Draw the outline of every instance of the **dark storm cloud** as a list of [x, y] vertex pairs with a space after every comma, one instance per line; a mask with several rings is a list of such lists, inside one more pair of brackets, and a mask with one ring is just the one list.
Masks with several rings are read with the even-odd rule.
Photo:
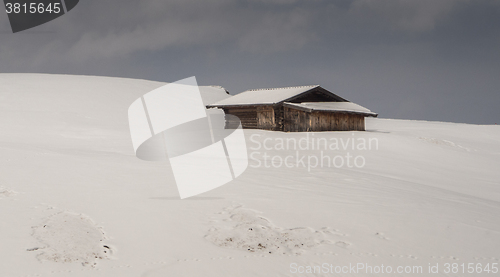
[[8, 34], [9, 26], [5, 14], [0, 13], [0, 71], [5, 72], [35, 72], [87, 74], [132, 77], [171, 81], [195, 74], [203, 82], [224, 85], [233, 93], [252, 87], [296, 85], [317, 83], [378, 112], [385, 117], [391, 117], [485, 123], [496, 123], [500, 113], [494, 104], [500, 102], [500, 53], [500, 1], [432, 0], [343, 0], [339, 1], [313, 0], [248, 0], [244, 1], [212, 0], [199, 1], [189, 0], [102, 1], [84, 0], [71, 12], [61, 18], [25, 33]]
[[[343, 1], [335, 2], [307, 0], [252, 0], [236, 2], [225, 0], [191, 1], [175, 1], [147, 0], [145, 1], [87, 1], [80, 4], [77, 11], [68, 15], [64, 20], [55, 21], [37, 30], [55, 31], [52, 42], [47, 48], [60, 45], [54, 52], [68, 54], [65, 58], [75, 57], [83, 59], [121, 56], [144, 50], [160, 50], [173, 46], [214, 44], [219, 45], [230, 44], [242, 51], [258, 53], [270, 53], [278, 51], [298, 50], [310, 42], [321, 42], [321, 37], [326, 38], [347, 33], [353, 35], [359, 34], [390, 33], [399, 31], [422, 32], [433, 29], [440, 16], [446, 16], [456, 1], [447, 0], [435, 1]], [[10, 36], [8, 40], [19, 41], [18, 37]], [[10, 43], [13, 48], [17, 48], [15, 43]], [[37, 45], [38, 50], [44, 45]]]

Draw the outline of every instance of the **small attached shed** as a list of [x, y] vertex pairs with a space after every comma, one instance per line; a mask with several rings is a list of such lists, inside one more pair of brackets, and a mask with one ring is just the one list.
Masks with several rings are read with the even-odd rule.
[[[361, 106], [351, 102], [319, 86], [314, 86], [307, 86], [280, 88], [249, 90], [215, 103], [206, 106], [209, 108], [220, 108], [227, 114], [233, 115], [239, 118], [243, 128], [252, 129], [259, 129], [290, 132], [323, 131], [365, 131], [364, 117], [369, 116], [375, 117], [378, 115]], [[237, 123], [227, 119], [226, 124], [227, 128], [234, 128]]]

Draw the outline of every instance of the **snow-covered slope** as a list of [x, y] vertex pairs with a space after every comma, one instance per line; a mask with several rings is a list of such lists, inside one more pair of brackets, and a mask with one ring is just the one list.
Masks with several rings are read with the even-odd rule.
[[[145, 162], [134, 157], [128, 128], [127, 109], [132, 101], [163, 83], [142, 80], [96, 77], [26, 74], [0, 74], [0, 261], [0, 276], [341, 276], [372, 276], [361, 270], [356, 274], [316, 273], [295, 273], [310, 266], [346, 266], [362, 263], [374, 267], [422, 266], [422, 276], [428, 275], [429, 264], [439, 266], [439, 276], [445, 276], [446, 264], [481, 263], [482, 267], [500, 262], [500, 172], [500, 127], [492, 126], [368, 118], [366, 132], [284, 133], [245, 129], [250, 160], [248, 170], [235, 181], [197, 197], [180, 200], [168, 162]], [[314, 165], [314, 158], [344, 156], [348, 154], [358, 158], [358, 166]], [[222, 90], [206, 86], [201, 92], [206, 103], [227, 97]], [[298, 142], [307, 139], [320, 145], [326, 140], [328, 148], [283, 147], [282, 141]], [[377, 143], [367, 150], [361, 145], [363, 141]], [[287, 164], [277, 165], [289, 156]], [[391, 276], [409, 276], [392, 272]]]

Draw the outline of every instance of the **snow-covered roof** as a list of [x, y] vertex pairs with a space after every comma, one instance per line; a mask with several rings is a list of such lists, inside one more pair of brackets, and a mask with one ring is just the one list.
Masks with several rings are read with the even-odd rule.
[[232, 96], [227, 93], [227, 91], [224, 87], [218, 86], [199, 86], [199, 90], [202, 98], [205, 105], [211, 104], [231, 97]]
[[[302, 86], [292, 87], [276, 88], [258, 89], [248, 90], [223, 100], [212, 104], [207, 106], [208, 107], [238, 106], [243, 105], [264, 105], [275, 104], [286, 101], [308, 91], [313, 89], [320, 88], [325, 91], [328, 92], [320, 87], [319, 85], [312, 85], [308, 86]], [[346, 100], [330, 92], [334, 96], [342, 100], [346, 101]]]
[[293, 103], [285, 102], [284, 106], [298, 109], [303, 110], [309, 112], [315, 111], [338, 112], [354, 113], [363, 114], [369, 116], [377, 117], [379, 115], [372, 112], [368, 109], [352, 102], [315, 102]]

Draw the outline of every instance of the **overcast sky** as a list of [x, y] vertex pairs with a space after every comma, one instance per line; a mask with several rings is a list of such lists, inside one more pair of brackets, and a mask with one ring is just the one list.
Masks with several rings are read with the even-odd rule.
[[53, 73], [126, 77], [171, 82], [191, 76], [196, 76], [200, 85], [222, 85], [232, 94], [253, 88], [277, 87], [316, 84], [379, 113], [382, 118], [416, 119], [488, 124], [500, 123], [500, 0], [406, 0], [247, 0], [241, 1], [219, 0], [114, 0], [81, 0], [78, 6], [66, 15], [46, 24], [24, 32], [12, 34], [6, 13], [0, 11], [0, 72]]

